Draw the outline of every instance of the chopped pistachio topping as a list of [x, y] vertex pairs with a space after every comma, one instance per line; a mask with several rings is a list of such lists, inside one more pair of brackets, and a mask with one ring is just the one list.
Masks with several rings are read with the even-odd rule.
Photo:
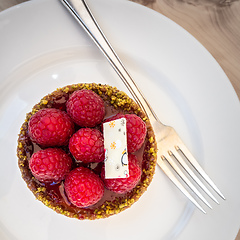
[[[109, 217], [114, 214], [117, 214], [128, 208], [141, 197], [141, 196], [147, 189], [153, 177], [156, 163], [156, 154], [157, 152], [155, 139], [153, 131], [149, 121], [146, 116], [136, 103], [123, 92], [117, 90], [117, 88], [106, 85], [98, 84], [94, 83], [90, 84], [79, 83], [59, 88], [52, 93], [46, 96], [37, 104], [33, 108], [31, 112], [26, 115], [26, 119], [21, 128], [18, 141], [18, 148], [17, 153], [19, 164], [23, 179], [25, 180], [28, 186], [38, 200], [58, 213], [74, 218], [81, 219], [87, 219], [91, 220]], [[145, 168], [142, 169], [142, 179], [136, 187], [124, 197], [117, 197], [112, 201], [107, 200], [95, 209], [82, 209], [78, 208], [76, 211], [73, 207], [69, 208], [59, 202], [55, 202], [47, 192], [45, 187], [39, 184], [39, 183], [32, 175], [28, 167], [27, 153], [25, 149], [26, 145], [26, 140], [28, 137], [27, 130], [28, 122], [32, 115], [42, 108], [50, 108], [54, 102], [54, 98], [65, 94], [71, 95], [75, 90], [86, 89], [93, 91], [102, 97], [104, 101], [109, 103], [115, 108], [127, 113], [135, 113], [145, 121], [148, 130], [146, 144], [148, 147], [145, 152], [148, 163]]]

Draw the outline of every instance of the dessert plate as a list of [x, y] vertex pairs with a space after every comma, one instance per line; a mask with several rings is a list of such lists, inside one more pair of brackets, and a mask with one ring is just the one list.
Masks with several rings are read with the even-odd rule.
[[60, 87], [70, 84], [81, 82], [107, 83], [127, 92], [125, 88], [103, 56], [58, 0], [34, 0], [9, 9], [0, 13], [0, 91], [0, 147], [1, 151], [0, 170], [0, 240], [16, 239], [21, 240], [69, 239], [73, 240], [78, 239], [132, 239], [171, 240], [234, 239], [238, 231], [240, 223], [240, 189], [234, 186], [240, 181], [239, 171], [240, 167], [239, 155], [240, 131], [240, 108], [239, 101], [227, 77], [213, 57], [189, 33], [167, 18], [158, 13], [132, 2], [121, 0], [88, 0], [89, 5], [106, 35], [133, 77], [163, 122], [173, 126], [224, 194], [227, 200], [220, 200], [220, 205], [213, 204], [213, 210], [207, 209], [206, 215], [197, 210], [179, 191], [158, 168], [148, 191], [129, 209], [119, 214], [106, 219], [91, 221], [81, 221], [60, 215], [44, 206], [41, 202], [35, 201], [32, 193], [27, 189], [17, 165], [16, 146], [19, 129], [25, 118], [25, 114], [45, 95]]

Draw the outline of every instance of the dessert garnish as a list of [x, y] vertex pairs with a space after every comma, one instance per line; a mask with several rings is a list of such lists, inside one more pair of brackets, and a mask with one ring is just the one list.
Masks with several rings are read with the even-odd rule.
[[140, 180], [142, 171], [137, 158], [135, 155], [131, 154], [128, 155], [128, 156], [129, 176], [126, 178], [112, 178], [106, 179], [105, 176], [105, 171], [104, 166], [101, 172], [101, 177], [103, 180], [106, 188], [116, 193], [126, 193], [133, 189], [137, 184], [139, 181]]
[[69, 144], [69, 149], [72, 155], [77, 162], [89, 163], [94, 162], [102, 162], [104, 159], [104, 143], [103, 134], [97, 129], [85, 128], [81, 128], [75, 133], [73, 135], [70, 139]]
[[105, 157], [104, 162], [105, 174], [104, 178], [108, 179], [115, 178], [125, 178], [129, 177], [128, 157], [127, 144], [127, 139], [126, 122], [126, 118], [121, 118], [116, 120], [105, 122], [103, 125], [104, 145]]

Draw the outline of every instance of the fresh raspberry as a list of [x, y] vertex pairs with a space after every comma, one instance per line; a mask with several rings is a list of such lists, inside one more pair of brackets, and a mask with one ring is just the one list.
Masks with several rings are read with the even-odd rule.
[[140, 167], [136, 156], [132, 154], [128, 154], [128, 161], [129, 173], [129, 177], [127, 178], [121, 178], [109, 179], [105, 179], [105, 170], [104, 166], [103, 166], [101, 174], [101, 177], [104, 183], [106, 188], [114, 192], [122, 194], [128, 192], [134, 188], [138, 183], [141, 177], [141, 169]]
[[71, 203], [78, 207], [87, 207], [92, 205], [98, 202], [102, 197], [104, 193], [104, 185], [102, 181], [99, 176], [89, 169], [84, 167], [78, 167], [73, 170], [66, 176], [64, 185], [66, 194], [68, 198]]
[[120, 113], [108, 119], [104, 122], [107, 122], [118, 119], [123, 117], [126, 118], [127, 138], [127, 144], [128, 152], [132, 153], [140, 149], [143, 144], [146, 137], [147, 130], [146, 125], [142, 119], [136, 115], [134, 114], [120, 114]]
[[104, 102], [101, 97], [94, 92], [90, 90], [83, 89], [81, 90], [75, 91], [70, 97], [66, 104], [67, 111], [75, 123], [82, 127], [93, 127], [99, 124], [100, 124], [104, 117], [105, 113], [105, 109]]
[[67, 113], [58, 109], [50, 108], [46, 108], [40, 110], [31, 117], [29, 121], [28, 130], [29, 135], [32, 141], [42, 146], [47, 147], [59, 146], [66, 145], [69, 139], [74, 131], [74, 124], [71, 119], [67, 114]]
[[46, 183], [50, 183], [54, 182], [56, 183], [64, 179], [65, 175], [70, 172], [72, 164], [72, 160], [70, 156], [61, 149], [55, 148], [46, 148], [48, 149], [40, 150], [32, 155], [29, 161], [29, 167], [31, 171], [35, 178], [42, 182]]
[[104, 142], [103, 135], [99, 130], [95, 129], [85, 128], [81, 128], [75, 133], [73, 135], [70, 139], [69, 144], [69, 149], [72, 154], [76, 160], [77, 161], [81, 161], [85, 163], [96, 162], [100, 162], [104, 160]]

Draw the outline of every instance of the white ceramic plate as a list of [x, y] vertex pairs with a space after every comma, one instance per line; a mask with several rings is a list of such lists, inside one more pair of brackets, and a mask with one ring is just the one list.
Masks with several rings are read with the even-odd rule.
[[106, 35], [153, 107], [163, 122], [172, 125], [179, 133], [193, 153], [225, 195], [227, 200], [220, 200], [220, 205], [213, 204], [213, 210], [207, 209], [206, 216], [197, 210], [180, 192], [158, 168], [148, 191], [129, 209], [122, 213], [106, 219], [94, 221], [81, 221], [56, 214], [34, 198], [32, 193], [28, 190], [17, 166], [16, 149], [17, 136], [25, 115], [40, 98], [58, 87], [80, 82], [96, 82], [107, 83], [125, 91], [125, 87], [102, 55], [58, 0], [36, 0], [16, 6], [0, 14], [0, 147], [1, 151], [0, 184], [0, 239], [36, 240], [87, 239], [112, 239], [191, 240], [216, 239], [221, 240], [234, 239], [239, 228], [240, 218], [240, 189], [238, 185], [240, 178], [239, 146], [240, 142], [240, 112], [239, 101], [225, 74], [209, 53], [188, 33], [169, 19], [151, 10], [131, 2], [120, 0], [87, 0]]

